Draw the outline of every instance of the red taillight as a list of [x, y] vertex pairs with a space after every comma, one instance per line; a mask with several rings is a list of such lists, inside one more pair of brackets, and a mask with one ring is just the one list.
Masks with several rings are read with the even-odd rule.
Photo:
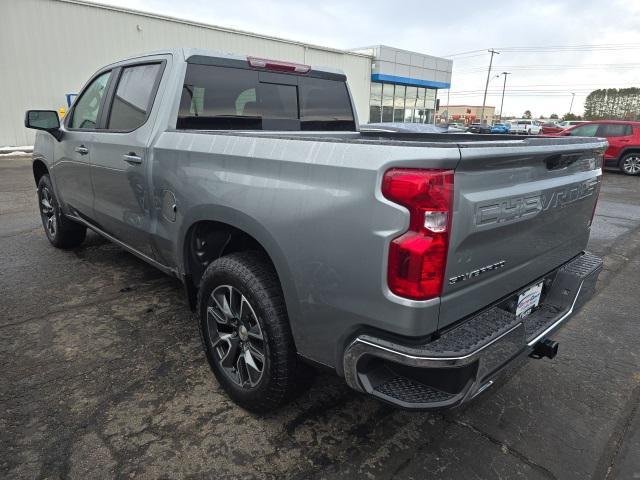
[[447, 258], [453, 201], [453, 186], [454, 172], [449, 170], [397, 169], [389, 169], [384, 176], [382, 184], [382, 193], [388, 199], [407, 208], [410, 214], [409, 231], [391, 241], [389, 252], [388, 269], [388, 285], [391, 291], [400, 296], [418, 300], [427, 300], [441, 295]]
[[306, 74], [311, 70], [311, 66], [307, 65], [293, 63], [252, 57], [247, 57], [247, 60], [250, 66], [254, 68], [261, 68], [269, 70], [290, 73]]

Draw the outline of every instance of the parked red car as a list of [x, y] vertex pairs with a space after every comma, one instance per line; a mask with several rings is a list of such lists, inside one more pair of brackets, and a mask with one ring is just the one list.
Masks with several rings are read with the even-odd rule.
[[628, 175], [640, 175], [640, 122], [634, 121], [620, 121], [609, 120], [605, 121], [598, 121], [588, 122], [574, 126], [555, 134], [550, 135], [559, 136], [603, 137], [608, 139], [609, 146], [604, 155], [605, 163], [605, 167], [611, 167], [618, 168]]
[[542, 124], [542, 128], [541, 130], [542, 134], [554, 134], [562, 132], [564, 129], [557, 124], [553, 122], [547, 122]]

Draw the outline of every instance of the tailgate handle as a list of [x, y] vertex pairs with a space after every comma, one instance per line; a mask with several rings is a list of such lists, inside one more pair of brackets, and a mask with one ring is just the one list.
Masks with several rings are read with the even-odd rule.
[[547, 157], [545, 160], [546, 165], [548, 170], [557, 170], [566, 168], [570, 165], [577, 161], [582, 155], [581, 153], [573, 153], [569, 154], [557, 154]]

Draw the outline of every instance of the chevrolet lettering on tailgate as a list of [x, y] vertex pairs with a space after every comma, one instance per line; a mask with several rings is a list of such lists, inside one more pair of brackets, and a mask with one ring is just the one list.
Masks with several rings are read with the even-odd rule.
[[479, 205], [476, 210], [475, 221], [476, 225], [483, 226], [498, 223], [514, 222], [526, 217], [531, 217], [550, 209], [563, 207], [590, 197], [597, 191], [599, 184], [599, 179], [591, 179], [581, 183], [531, 196], [510, 198], [498, 203]]

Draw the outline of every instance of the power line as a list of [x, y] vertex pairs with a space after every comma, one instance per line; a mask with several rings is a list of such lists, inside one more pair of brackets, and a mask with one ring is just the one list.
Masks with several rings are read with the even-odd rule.
[[[548, 93], [542, 92], [534, 93], [536, 92], [526, 93], [522, 93], [506, 92], [504, 96], [509, 97], [566, 97], [572, 93], [570, 92]], [[451, 93], [451, 97], [477, 98], [481, 95], [479, 94], [459, 94]], [[576, 96], [581, 97], [587, 97], [589, 93], [577, 93], [576, 91]], [[497, 95], [497, 93], [493, 95]]]
[[[510, 91], [520, 93], [550, 93], [573, 92], [580, 92], [589, 93], [595, 90], [600, 90], [597, 88], [582, 88], [576, 89], [572, 88], [560, 89], [520, 89], [510, 88]], [[480, 94], [484, 92], [484, 90], [452, 90], [450, 94]], [[489, 94], [500, 94], [502, 89], [490, 89], [486, 92]], [[635, 87], [612, 87], [618, 89], [633, 88]]]
[[[534, 52], [563, 51], [591, 51], [604, 50], [608, 51], [615, 50], [623, 50], [640, 49], [640, 43], [625, 43], [621, 44], [589, 44], [567, 45], [528, 46], [497, 47], [500, 51], [509, 52]], [[442, 56], [446, 58], [449, 58], [484, 52], [486, 49], [478, 49], [446, 55]]]
[[[532, 64], [510, 65], [500, 65], [501, 68], [505, 68], [524, 71], [531, 70], [598, 70], [603, 69], [628, 70], [632, 70], [640, 68], [640, 63], [615, 63], [611, 64]], [[488, 69], [485, 67], [476, 67], [458, 71], [454, 69], [453, 73], [457, 74], [484, 73]]]
[[[604, 83], [600, 84], [596, 83], [587, 83], [579, 84], [581, 83], [558, 84], [553, 84], [546, 83], [542, 84], [525, 84], [515, 85], [511, 88], [530, 87], [587, 87], [606, 86], [610, 86], [610, 83]], [[628, 86], [618, 87], [610, 87], [613, 88], [626, 88], [633, 87], [633, 84]]]

